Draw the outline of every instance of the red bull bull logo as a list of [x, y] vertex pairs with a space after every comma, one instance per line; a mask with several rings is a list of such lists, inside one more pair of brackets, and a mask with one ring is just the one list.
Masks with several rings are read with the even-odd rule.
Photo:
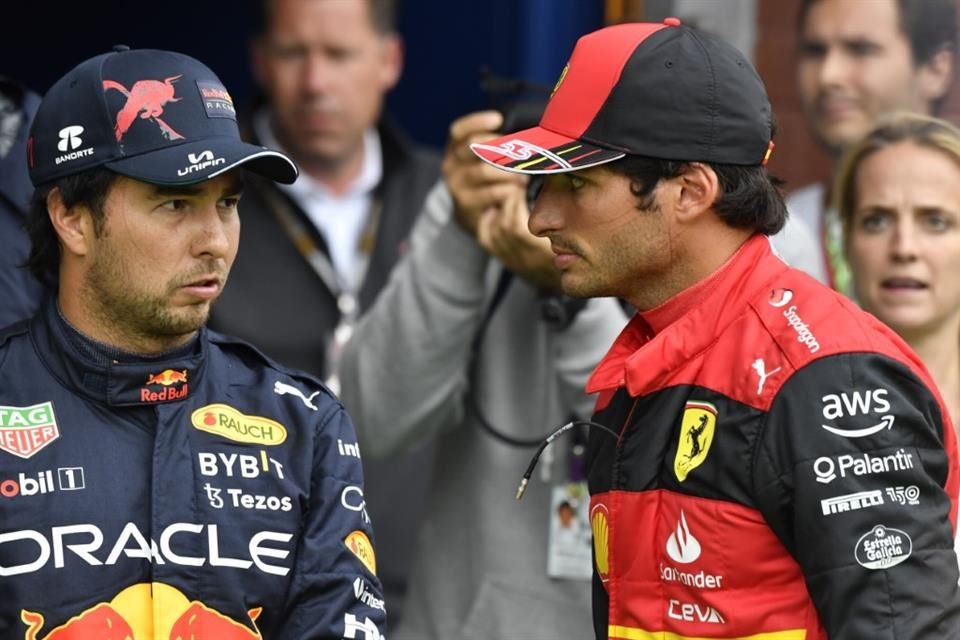
[[177, 371], [171, 369], [167, 369], [158, 374], [149, 374], [146, 383], [148, 385], [154, 384], [168, 386], [178, 383], [186, 383], [188, 379], [187, 370]]
[[40, 635], [45, 620], [43, 614], [22, 609], [21, 618], [26, 628], [23, 640], [262, 640], [262, 636], [256, 626], [256, 621], [262, 611], [262, 606], [247, 610], [250, 626], [237, 621], [198, 600], [191, 600], [175, 587], [162, 583], [141, 583], [125, 588], [110, 601], [96, 604], [44, 635]]
[[28, 627], [24, 636], [25, 640], [135, 640], [132, 629], [126, 621], [110, 604], [101, 603], [76, 616], [43, 636], [38, 635], [44, 624], [44, 615], [22, 609], [21, 618], [24, 624]]
[[115, 126], [115, 136], [118, 142], [122, 140], [137, 118], [151, 120], [160, 127], [161, 133], [167, 140], [178, 140], [184, 138], [159, 117], [163, 114], [165, 105], [172, 102], [177, 102], [181, 99], [175, 97], [175, 88], [173, 83], [182, 76], [178, 75], [159, 80], [138, 80], [129, 90], [120, 83], [110, 80], [103, 80], [103, 87], [104, 91], [111, 89], [121, 92], [127, 99], [124, 105], [117, 114]]
[[[202, 603], [194, 601], [180, 616], [174, 624], [169, 636], [170, 640], [204, 640], [208, 638], [212, 640], [260, 640], [261, 636], [258, 631], [252, 630], [222, 614]], [[254, 625], [261, 612], [262, 608], [256, 608], [248, 611], [249, 618]]]
[[[183, 399], [188, 395], [188, 370], [175, 371], [171, 369], [167, 369], [159, 373], [148, 375], [145, 385], [140, 391], [140, 402], [162, 402]], [[148, 386], [160, 386], [164, 388], [158, 391], [148, 388]]]

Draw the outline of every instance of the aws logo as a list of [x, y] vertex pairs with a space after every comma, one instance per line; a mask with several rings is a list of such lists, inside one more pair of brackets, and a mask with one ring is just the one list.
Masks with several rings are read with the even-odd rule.
[[830, 394], [822, 397], [822, 415], [825, 420], [834, 421], [847, 417], [853, 417], [872, 414], [880, 416], [878, 423], [852, 428], [825, 424], [821, 424], [822, 428], [836, 435], [848, 438], [857, 438], [872, 435], [892, 427], [895, 417], [888, 414], [891, 408], [890, 403], [887, 398], [889, 391], [882, 388], [863, 391], [854, 391], [850, 393]]
[[691, 471], [701, 465], [705, 461], [714, 438], [717, 416], [716, 406], [708, 402], [691, 400], [686, 403], [681, 421], [678, 446], [674, 462], [675, 475], [679, 481], [683, 482]]

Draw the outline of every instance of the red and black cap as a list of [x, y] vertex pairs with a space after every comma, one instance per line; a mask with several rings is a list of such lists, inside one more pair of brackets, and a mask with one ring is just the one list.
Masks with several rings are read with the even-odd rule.
[[734, 47], [711, 34], [681, 25], [675, 17], [660, 23], [626, 23], [600, 29], [579, 39], [549, 101], [538, 126], [470, 146], [482, 160], [508, 171], [530, 174], [566, 173], [614, 161], [628, 154], [671, 160], [711, 162], [738, 165], [764, 165], [772, 148], [772, 110], [762, 81], [748, 60]]
[[35, 186], [101, 166], [120, 174], [146, 182], [164, 185], [190, 184], [208, 179], [240, 166], [279, 182], [292, 183], [299, 173], [295, 164], [282, 153], [241, 141], [232, 98], [215, 74], [199, 61], [179, 53], [155, 50], [133, 50], [121, 45], [108, 52], [79, 64], [54, 84], [42, 100], [32, 124], [27, 145], [29, 174]]

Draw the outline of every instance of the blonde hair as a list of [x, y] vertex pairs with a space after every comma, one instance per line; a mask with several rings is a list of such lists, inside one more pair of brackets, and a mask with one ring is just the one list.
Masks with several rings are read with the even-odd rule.
[[856, 207], [856, 180], [858, 171], [864, 160], [881, 149], [902, 142], [911, 142], [918, 146], [942, 152], [960, 165], [960, 129], [945, 120], [915, 113], [897, 112], [883, 119], [862, 139], [845, 153], [834, 184], [832, 205], [838, 213], [843, 227], [844, 251], [848, 248], [853, 215]]

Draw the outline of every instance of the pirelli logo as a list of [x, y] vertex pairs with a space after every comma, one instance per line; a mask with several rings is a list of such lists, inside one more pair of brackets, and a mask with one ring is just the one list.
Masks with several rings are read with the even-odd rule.
[[873, 490], [838, 496], [822, 500], [821, 503], [823, 515], [830, 515], [858, 510], [871, 507], [883, 505], [884, 501], [883, 495], [880, 490]]

